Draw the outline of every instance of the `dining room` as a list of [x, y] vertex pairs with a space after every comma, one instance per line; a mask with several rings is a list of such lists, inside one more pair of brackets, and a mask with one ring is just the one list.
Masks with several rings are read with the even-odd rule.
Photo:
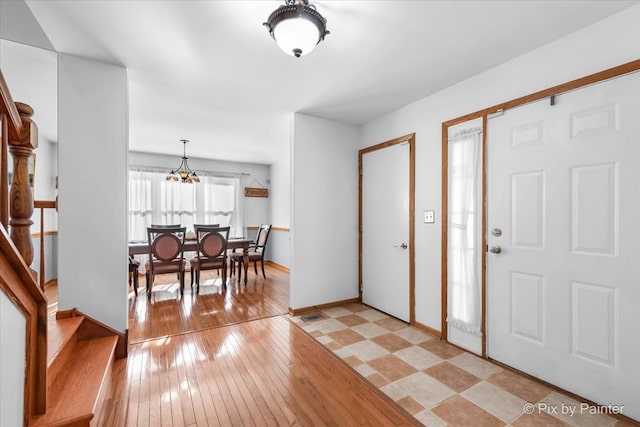
[[[131, 343], [287, 313], [289, 304], [288, 249], [288, 228], [271, 225], [273, 197], [270, 193], [271, 166], [266, 164], [233, 162], [190, 157], [191, 150], [197, 149], [204, 141], [176, 141], [176, 156], [129, 151], [128, 192], [128, 238], [129, 256], [137, 265], [136, 272], [130, 274], [128, 297], [128, 315], [129, 339]], [[147, 285], [147, 271], [150, 255], [149, 226], [173, 224], [185, 229], [183, 256], [185, 265], [183, 290], [179, 275], [172, 273], [154, 275], [151, 284]], [[203, 269], [197, 282], [190, 267], [199, 254], [195, 227], [204, 224], [228, 227], [225, 271]], [[254, 265], [251, 261], [242, 263], [242, 252], [259, 251], [263, 257]], [[265, 245], [256, 249], [261, 224], [270, 224]], [[197, 180], [181, 179], [191, 173], [197, 176]], [[178, 180], [170, 180], [171, 173], [176, 173]]]

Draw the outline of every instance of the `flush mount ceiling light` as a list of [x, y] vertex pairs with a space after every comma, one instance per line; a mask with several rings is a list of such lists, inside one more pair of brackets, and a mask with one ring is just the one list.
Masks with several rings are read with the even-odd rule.
[[323, 40], [329, 33], [326, 29], [327, 20], [317, 11], [314, 5], [309, 4], [308, 0], [285, 0], [285, 5], [281, 6], [270, 14], [268, 20], [262, 25], [266, 26], [270, 34], [285, 53], [297, 57], [305, 55], [312, 51], [319, 42]]
[[184, 183], [195, 183], [200, 182], [200, 180], [196, 173], [188, 167], [188, 159], [186, 156], [186, 143], [190, 141], [184, 139], [180, 141], [183, 143], [183, 154], [181, 162], [179, 166], [176, 170], [172, 170], [170, 174], [167, 175], [166, 180], [175, 182], [180, 181]]

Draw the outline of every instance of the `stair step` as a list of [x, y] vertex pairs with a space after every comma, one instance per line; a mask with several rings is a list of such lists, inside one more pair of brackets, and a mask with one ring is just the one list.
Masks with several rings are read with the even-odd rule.
[[46, 413], [41, 416], [35, 418], [33, 426], [88, 426], [91, 420], [99, 413], [109, 381], [118, 337], [112, 336], [85, 340], [76, 341], [68, 353], [65, 347], [59, 354], [67, 354], [58, 371], [48, 388]]
[[56, 319], [55, 316], [50, 316], [48, 320], [48, 335], [47, 340], [48, 344], [47, 353], [47, 396], [51, 395], [53, 385], [63, 371], [64, 365], [70, 356], [71, 353], [74, 349], [77, 342], [77, 331], [84, 319], [83, 316]]
[[48, 341], [47, 361], [49, 366], [54, 359], [60, 355], [64, 348], [70, 341], [73, 346], [75, 338], [76, 332], [80, 325], [84, 321], [84, 316], [71, 317], [58, 319], [54, 316], [49, 316], [48, 321]]

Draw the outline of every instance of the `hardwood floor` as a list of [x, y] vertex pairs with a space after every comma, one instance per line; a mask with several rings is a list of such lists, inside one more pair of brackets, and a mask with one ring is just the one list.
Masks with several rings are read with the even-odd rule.
[[235, 276], [227, 280], [227, 290], [221, 288], [221, 280], [216, 271], [202, 271], [200, 291], [197, 295], [189, 284], [190, 276], [187, 274], [184, 295], [179, 297], [179, 284], [175, 274], [166, 274], [157, 276], [149, 298], [144, 290], [145, 282], [143, 275], [139, 282], [140, 287], [137, 297], [131, 289], [129, 295], [129, 342], [134, 343], [150, 339], [228, 325], [287, 313], [289, 304], [289, 274], [277, 269], [267, 267], [267, 280], [250, 270], [248, 284], [238, 284]]
[[[129, 331], [130, 342], [128, 359], [116, 360], [98, 426], [266, 426], [287, 425], [318, 426], [330, 425], [339, 426], [365, 425], [382, 426], [421, 425], [417, 420], [289, 320], [287, 312], [289, 297], [288, 274], [268, 267], [266, 280], [250, 272], [248, 286], [229, 286], [225, 293], [215, 286], [201, 286], [200, 295], [193, 295], [188, 284], [183, 298], [178, 298], [171, 283], [176, 276], [164, 278], [166, 287], [160, 281], [149, 299], [143, 291], [136, 298], [131, 290]], [[217, 278], [214, 272], [208, 279]]]

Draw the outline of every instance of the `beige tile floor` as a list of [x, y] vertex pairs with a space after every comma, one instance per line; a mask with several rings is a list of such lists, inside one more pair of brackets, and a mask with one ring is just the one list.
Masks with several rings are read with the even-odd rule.
[[630, 424], [602, 413], [591, 415], [592, 408], [581, 408], [581, 403], [540, 383], [489, 362], [437, 339], [394, 318], [359, 303], [290, 318], [295, 323], [342, 359], [426, 426], [611, 426], [622, 427]]

